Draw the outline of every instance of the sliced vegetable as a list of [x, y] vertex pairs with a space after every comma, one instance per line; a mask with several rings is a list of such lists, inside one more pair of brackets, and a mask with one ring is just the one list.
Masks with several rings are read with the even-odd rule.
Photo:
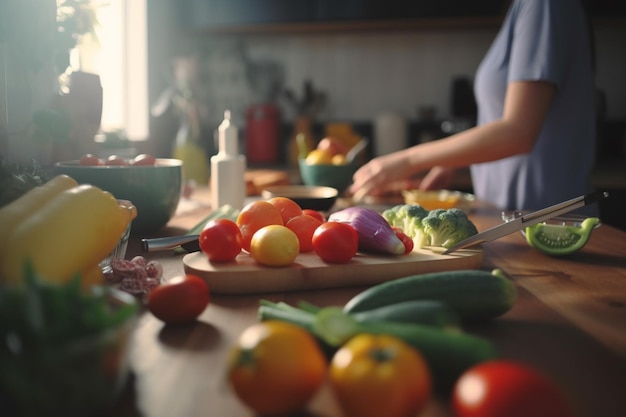
[[490, 272], [479, 270], [458, 270], [414, 275], [385, 282], [369, 288], [358, 294], [346, 303], [344, 312], [353, 313], [410, 300], [436, 300], [444, 302], [454, 310], [463, 321], [492, 319], [505, 313], [511, 309], [516, 299], [517, 293], [515, 286], [501, 271], [497, 270]]
[[350, 224], [358, 233], [359, 251], [365, 252], [396, 255], [401, 255], [405, 253], [405, 245], [392, 229], [389, 223], [383, 218], [381, 214], [371, 208], [361, 207], [351, 207], [332, 213], [329, 217], [328, 221], [340, 222]]
[[579, 226], [562, 225], [541, 223], [530, 226], [525, 229], [526, 238], [529, 245], [549, 255], [566, 255], [577, 251], [583, 247], [588, 241], [594, 228], [600, 224], [600, 219], [596, 217], [588, 217], [582, 221]]

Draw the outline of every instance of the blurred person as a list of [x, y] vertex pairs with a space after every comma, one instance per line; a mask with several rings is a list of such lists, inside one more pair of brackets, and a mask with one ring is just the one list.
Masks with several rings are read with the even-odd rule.
[[[381, 195], [393, 184], [397, 185], [429, 170], [417, 183], [418, 188], [428, 190], [449, 187], [456, 168], [470, 167], [474, 195], [479, 198], [507, 210], [533, 210], [542, 208], [592, 191], [590, 175], [595, 159], [595, 134], [596, 124], [594, 98], [595, 92], [593, 61], [593, 44], [587, 15], [581, 0], [513, 0], [508, 8], [501, 28], [476, 72], [474, 86], [478, 113], [476, 126], [448, 137], [425, 143], [375, 158], [356, 171], [350, 191], [358, 200], [366, 195]], [[595, 216], [595, 205], [584, 209]]]

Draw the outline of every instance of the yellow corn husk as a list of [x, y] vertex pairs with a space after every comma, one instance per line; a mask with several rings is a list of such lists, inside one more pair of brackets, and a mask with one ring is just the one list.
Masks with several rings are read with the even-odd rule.
[[3, 253], [6, 246], [10, 242], [13, 231], [22, 221], [32, 215], [61, 193], [78, 185], [74, 179], [66, 175], [58, 175], [42, 185], [30, 190], [15, 200], [0, 209], [0, 254]]
[[63, 192], [38, 211], [17, 225], [5, 250], [0, 256], [0, 276], [8, 282], [21, 283], [24, 279], [24, 266], [27, 260], [31, 261], [35, 270], [44, 279], [56, 282], [68, 282], [74, 275], [90, 270], [111, 252], [136, 214], [135, 207], [120, 205], [112, 194], [90, 185], [79, 185]]

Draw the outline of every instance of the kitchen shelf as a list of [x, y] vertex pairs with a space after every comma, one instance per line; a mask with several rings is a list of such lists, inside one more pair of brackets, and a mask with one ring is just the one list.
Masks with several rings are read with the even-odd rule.
[[495, 17], [461, 17], [459, 18], [426, 18], [350, 21], [303, 22], [287, 23], [239, 24], [195, 27], [185, 30], [197, 34], [281, 34], [292, 33], [304, 34], [353, 32], [425, 30], [450, 30], [496, 28], [500, 25], [502, 19]]

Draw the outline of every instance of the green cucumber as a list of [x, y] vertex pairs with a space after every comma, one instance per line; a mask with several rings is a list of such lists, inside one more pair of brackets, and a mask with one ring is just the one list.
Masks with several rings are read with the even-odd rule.
[[462, 321], [470, 321], [491, 319], [500, 316], [511, 309], [516, 299], [517, 293], [514, 283], [499, 270], [495, 270], [491, 272], [480, 270], [457, 270], [413, 275], [381, 283], [371, 287], [354, 296], [344, 307], [343, 311], [351, 314], [401, 302], [411, 300], [436, 300], [447, 304], [457, 313]]
[[363, 311], [352, 313], [351, 315], [356, 321], [361, 323], [373, 321], [388, 321], [426, 325], [442, 328], [458, 328], [460, 324], [460, 320], [458, 314], [446, 304], [440, 301], [434, 300], [408, 300]]

